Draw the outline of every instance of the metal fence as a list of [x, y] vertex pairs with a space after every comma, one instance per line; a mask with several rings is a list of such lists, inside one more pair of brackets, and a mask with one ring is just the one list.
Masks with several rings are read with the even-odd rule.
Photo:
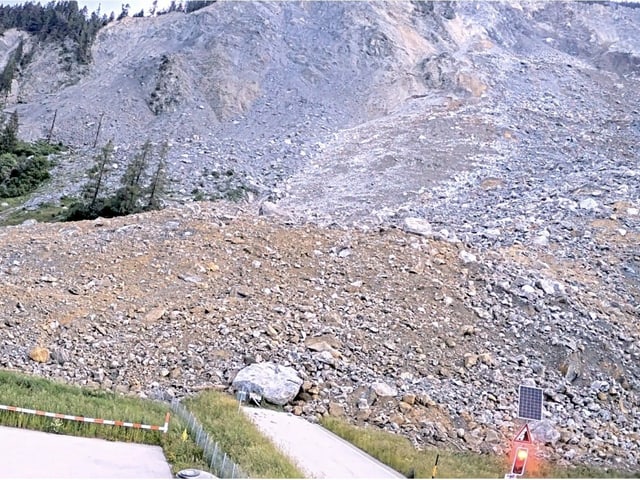
[[171, 410], [185, 422], [188, 433], [198, 446], [202, 448], [204, 453], [204, 457], [210, 467], [210, 471], [220, 478], [249, 478], [228, 456], [221, 448], [217, 442], [213, 441], [209, 434], [205, 431], [199, 421], [176, 399], [172, 399], [170, 404]]

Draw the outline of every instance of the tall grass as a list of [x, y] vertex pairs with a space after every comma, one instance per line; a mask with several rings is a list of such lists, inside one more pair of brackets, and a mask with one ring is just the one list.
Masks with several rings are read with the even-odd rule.
[[[511, 466], [508, 458], [435, 449], [417, 450], [405, 437], [373, 428], [356, 427], [341, 419], [329, 416], [322, 419], [321, 424], [326, 428], [397, 471], [405, 475], [412, 475], [416, 478], [431, 478], [435, 459], [438, 454], [437, 478], [503, 478]], [[607, 478], [619, 477], [638, 478], [640, 472], [630, 472], [581, 466], [565, 468], [549, 463], [529, 462], [524, 477], [535, 478]]]
[[215, 391], [205, 391], [195, 397], [184, 400], [184, 404], [201, 423], [209, 434], [241, 469], [253, 478], [304, 478], [303, 473], [262, 434], [255, 426], [238, 408], [238, 402], [231, 396]]
[[[0, 404], [73, 415], [156, 425], [163, 425], [168, 406], [158, 402], [119, 395], [107, 391], [84, 389], [26, 375], [0, 370]], [[206, 468], [201, 449], [188, 439], [184, 441], [181, 436], [185, 426], [176, 416], [171, 418], [169, 430], [166, 435], [161, 432], [64, 420], [2, 410], [0, 414], [0, 425], [23, 428], [61, 434], [99, 438], [108, 440], [141, 443], [161, 446], [174, 473], [185, 468]]]

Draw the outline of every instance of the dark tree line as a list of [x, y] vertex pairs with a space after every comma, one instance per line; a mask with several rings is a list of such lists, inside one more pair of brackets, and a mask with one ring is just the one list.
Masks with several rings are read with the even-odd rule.
[[82, 64], [88, 64], [91, 59], [91, 47], [99, 30], [108, 23], [113, 20], [113, 16], [100, 15], [99, 11], [89, 14], [87, 7], [79, 9], [77, 1], [60, 1], [47, 3], [44, 7], [39, 3], [28, 2], [15, 5], [0, 5], [0, 34], [9, 29], [16, 28], [33, 34], [39, 42], [71, 40], [75, 45], [75, 59]]
[[[157, 15], [161, 15], [173, 12], [179, 12], [190, 13], [213, 4], [217, 0], [188, 0], [184, 2], [180, 0], [171, 0], [169, 7], [165, 10], [157, 11]], [[152, 16], [156, 12], [157, 2], [154, 2], [154, 7], [151, 11]]]

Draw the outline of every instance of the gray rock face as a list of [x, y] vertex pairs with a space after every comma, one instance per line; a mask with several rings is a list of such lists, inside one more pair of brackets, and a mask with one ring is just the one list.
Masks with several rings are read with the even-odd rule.
[[294, 399], [298, 393], [303, 382], [298, 376], [293, 368], [281, 366], [270, 362], [256, 363], [248, 366], [239, 371], [232, 383], [232, 387], [236, 390], [242, 390], [259, 394], [266, 400], [271, 403], [278, 405], [285, 405]]

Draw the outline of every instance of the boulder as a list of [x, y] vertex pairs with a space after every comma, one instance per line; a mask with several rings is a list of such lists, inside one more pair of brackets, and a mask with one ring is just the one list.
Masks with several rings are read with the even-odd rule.
[[535, 422], [531, 428], [531, 433], [535, 441], [538, 442], [553, 446], [560, 440], [561, 434], [554, 426], [549, 420], [543, 420], [538, 422]]
[[372, 390], [375, 392], [378, 397], [394, 397], [398, 395], [397, 389], [394, 387], [382, 382], [376, 382], [371, 385]]
[[404, 223], [403, 228], [406, 232], [424, 236], [428, 236], [432, 235], [433, 231], [431, 225], [426, 221], [422, 219], [413, 217], [409, 217], [404, 219]]
[[44, 363], [48, 362], [50, 357], [50, 351], [46, 348], [37, 346], [29, 351], [29, 358], [34, 361], [40, 363]]
[[302, 385], [303, 381], [297, 374], [293, 368], [281, 366], [271, 362], [264, 362], [262, 363], [254, 363], [240, 370], [232, 382], [232, 386], [236, 391], [241, 390], [258, 394], [271, 403], [278, 405], [285, 405], [294, 399], [298, 393]]

